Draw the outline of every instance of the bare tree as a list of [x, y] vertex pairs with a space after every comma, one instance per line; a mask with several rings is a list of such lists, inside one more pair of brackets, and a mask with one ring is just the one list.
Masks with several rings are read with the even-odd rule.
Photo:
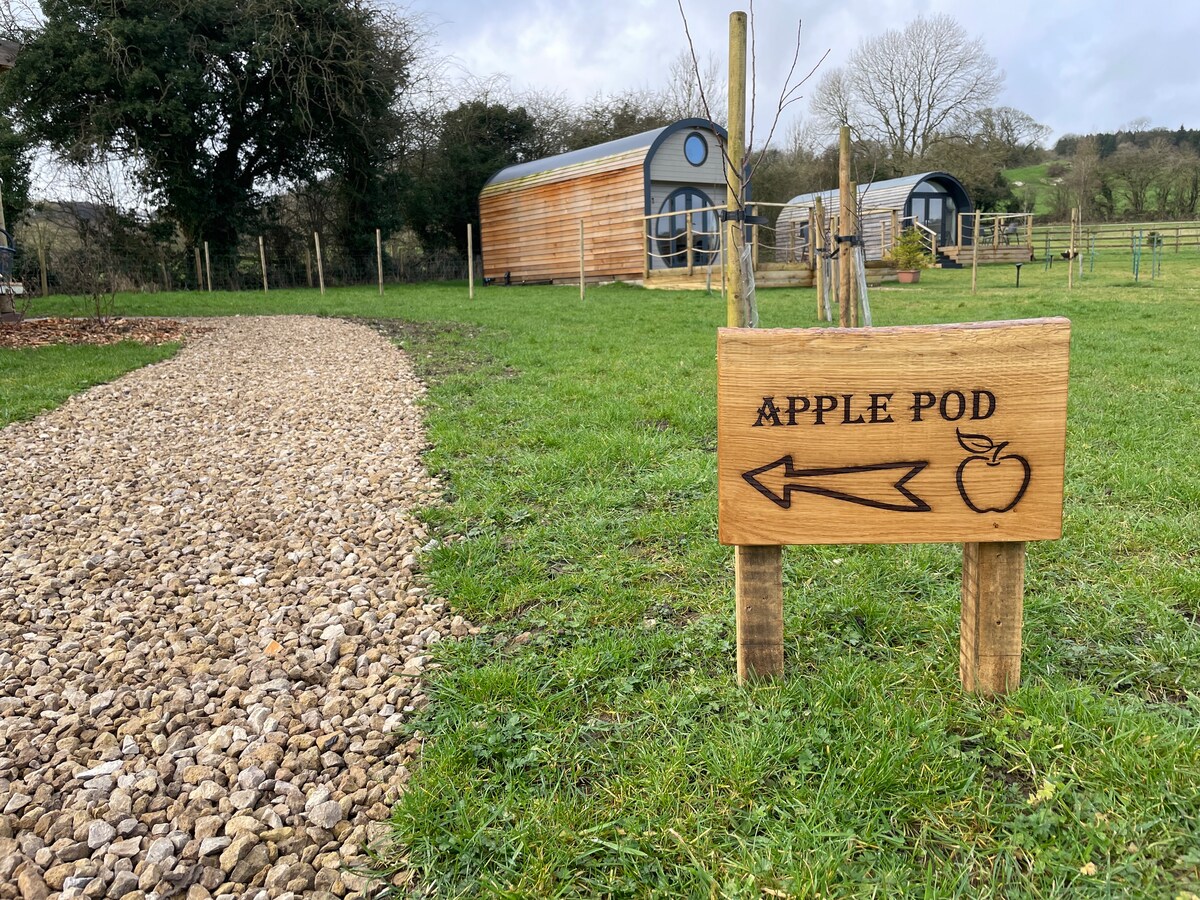
[[892, 29], [879, 36], [861, 41], [844, 67], [826, 73], [819, 82], [812, 103], [812, 111], [831, 133], [842, 124], [849, 124], [861, 140], [877, 141], [887, 147], [894, 161], [900, 164], [921, 157], [939, 135], [961, 129], [969, 118], [992, 102], [1002, 85], [1004, 74], [979, 38], [972, 38], [951, 16], [940, 14], [929, 17], [919, 16], [901, 30]]
[[33, 0], [0, 0], [0, 38], [8, 40], [19, 41], [25, 30], [37, 26], [42, 20], [41, 11], [38, 3]]
[[[759, 144], [755, 138], [755, 129], [758, 88], [756, 73], [756, 28], [754, 2], [750, 0], [748, 27], [750, 44], [749, 61], [749, 130], [746, 138], [745, 157], [749, 164], [745, 183], [752, 182], [755, 172], [766, 159], [772, 140], [784, 117], [785, 112], [805, 97], [801, 91], [824, 62], [830, 51], [826, 49], [813, 66], [801, 75], [796, 74], [800, 61], [802, 22], [797, 20], [793, 56], [781, 86], [766, 138]], [[705, 117], [715, 122], [714, 111], [719, 101], [720, 90], [714, 90], [702, 71], [682, 0], [677, 2], [688, 46], [687, 54], [691, 62], [691, 77]], [[727, 148], [722, 142], [721, 151], [728, 167], [729, 157]]]
[[725, 80], [724, 66], [712, 51], [694, 65], [691, 53], [685, 50], [674, 58], [668, 68], [668, 80], [665, 90], [665, 97], [670, 107], [678, 118], [705, 117], [717, 123], [724, 123], [727, 113], [727, 99], [720, 89]]
[[79, 297], [84, 314], [98, 321], [106, 321], [112, 314], [115, 295], [119, 290], [138, 289], [154, 279], [158, 256], [140, 214], [130, 208], [129, 175], [122, 160], [110, 157], [97, 157], [85, 162], [58, 161], [53, 178], [55, 190], [72, 199], [46, 202], [33, 211], [39, 223], [39, 247], [55, 242], [54, 271], [62, 292]]
[[1071, 169], [1065, 177], [1065, 181], [1084, 220], [1090, 220], [1096, 216], [1096, 197], [1100, 190], [1103, 175], [1101, 159], [1095, 137], [1089, 136], [1079, 141], [1072, 159]]

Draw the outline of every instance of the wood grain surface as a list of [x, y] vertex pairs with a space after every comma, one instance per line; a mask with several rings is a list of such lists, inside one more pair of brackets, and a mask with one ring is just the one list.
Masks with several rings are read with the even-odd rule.
[[718, 440], [719, 538], [726, 545], [843, 543], [997, 542], [1055, 539], [1061, 536], [1070, 323], [1064, 318], [1019, 321], [863, 329], [721, 329], [718, 338]]

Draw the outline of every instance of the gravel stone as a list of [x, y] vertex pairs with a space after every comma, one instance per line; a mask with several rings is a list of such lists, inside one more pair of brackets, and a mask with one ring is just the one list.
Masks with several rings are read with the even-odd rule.
[[124, 840], [112, 843], [108, 848], [108, 852], [119, 857], [134, 857], [140, 852], [142, 840], [140, 837], [132, 837]]
[[94, 821], [89, 826], [87, 834], [87, 844], [90, 849], [95, 850], [100, 848], [108, 844], [115, 838], [117, 831], [115, 827], [103, 821]]
[[362, 879], [322, 876], [321, 855], [351, 866], [367, 863], [361, 851], [370, 825], [384, 820], [422, 746], [396, 733], [428, 700], [420, 677], [430, 667], [429, 644], [479, 633], [416, 580], [421, 550], [438, 545], [417, 514], [439, 500], [439, 486], [424, 469], [419, 384], [402, 352], [362, 325], [309, 317], [211, 319], [177, 356], [76, 396], [57, 410], [0, 430], [0, 720], [0, 896], [47, 896], [60, 877], [64, 896], [257, 896], [269, 878], [275, 892], [356, 898]]
[[311, 824], [320, 828], [331, 829], [343, 820], [343, 812], [337, 800], [330, 800], [325, 802], [318, 804], [308, 811], [308, 819]]

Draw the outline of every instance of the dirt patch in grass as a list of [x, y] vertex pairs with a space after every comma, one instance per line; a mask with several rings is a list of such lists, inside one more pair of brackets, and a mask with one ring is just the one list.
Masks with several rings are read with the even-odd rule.
[[205, 327], [169, 319], [145, 318], [128, 319], [120, 318], [101, 321], [87, 318], [64, 318], [55, 317], [26, 320], [16, 324], [0, 324], [0, 348], [12, 349], [41, 347], [55, 345], [109, 345], [129, 341], [144, 344], [161, 344], [181, 341], [185, 335], [205, 331]]
[[[482, 329], [456, 323], [420, 322], [396, 319], [347, 319], [371, 328], [407, 351], [420, 376], [428, 381], [437, 382], [449, 376], [469, 373], [495, 362], [478, 352], [473, 345]], [[517, 371], [506, 368], [501, 373], [503, 377], [515, 377]]]
[[1200, 627], [1200, 610], [1194, 609], [1183, 604], [1177, 604], [1174, 608], [1181, 616], [1193, 626]]

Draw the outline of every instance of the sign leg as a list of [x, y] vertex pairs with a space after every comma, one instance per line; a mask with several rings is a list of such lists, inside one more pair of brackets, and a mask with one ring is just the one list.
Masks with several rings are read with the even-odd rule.
[[960, 649], [960, 676], [965, 692], [987, 695], [1003, 694], [1018, 687], [1020, 682], [1023, 611], [1023, 584], [1026, 552], [1024, 542], [964, 543], [963, 555]]
[[735, 546], [736, 634], [737, 676], [740, 685], [751, 679], [777, 677], [783, 675], [783, 629], [782, 548], [778, 546]]

